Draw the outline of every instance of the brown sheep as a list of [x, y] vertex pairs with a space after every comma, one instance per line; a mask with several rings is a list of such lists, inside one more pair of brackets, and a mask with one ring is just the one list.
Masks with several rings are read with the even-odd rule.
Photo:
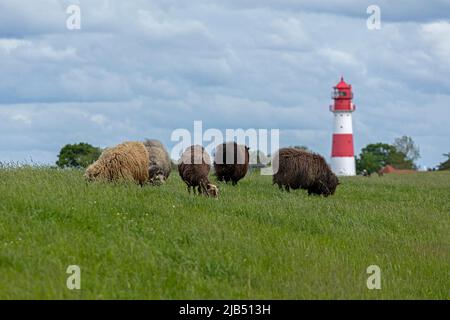
[[149, 175], [149, 182], [153, 184], [158, 184], [165, 183], [170, 174], [171, 170], [171, 160], [167, 151], [160, 141], [151, 139], [144, 140], [144, 146], [146, 147], [149, 154], [149, 169], [148, 167]]
[[322, 156], [302, 150], [291, 148], [281, 148], [274, 157], [274, 165], [276, 170], [276, 163], [278, 160], [278, 170], [273, 176], [273, 184], [277, 184], [282, 191], [283, 185], [288, 192], [290, 188], [295, 189], [301, 188], [307, 190], [309, 195], [314, 194], [322, 195], [326, 196], [333, 195], [339, 182], [337, 177], [331, 170]]
[[224, 181], [228, 184], [228, 181], [232, 181], [232, 185], [236, 185], [238, 181], [242, 179], [246, 174], [248, 170], [249, 164], [249, 148], [243, 145], [239, 145], [235, 142], [229, 142], [217, 146], [216, 151], [214, 163], [215, 173], [216, 176], [219, 181]]
[[199, 145], [195, 145], [187, 148], [182, 155], [178, 165], [178, 169], [180, 176], [187, 186], [189, 194], [192, 187], [194, 194], [195, 194], [197, 186], [198, 194], [203, 194], [212, 197], [217, 198], [219, 194], [219, 191], [217, 187], [209, 181], [208, 176], [211, 165], [210, 158], [203, 147]]
[[84, 176], [87, 181], [103, 181], [108, 182], [124, 180], [125, 181], [134, 181], [140, 184], [141, 186], [148, 181], [149, 155], [145, 145], [139, 142], [124, 142], [114, 147], [104, 150], [99, 159], [87, 168]]

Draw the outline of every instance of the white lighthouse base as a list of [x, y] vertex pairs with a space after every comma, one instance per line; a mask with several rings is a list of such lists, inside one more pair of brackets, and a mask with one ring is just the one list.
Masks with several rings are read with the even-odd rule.
[[354, 157], [332, 157], [331, 160], [331, 168], [334, 173], [338, 176], [355, 176], [356, 174], [355, 159]]

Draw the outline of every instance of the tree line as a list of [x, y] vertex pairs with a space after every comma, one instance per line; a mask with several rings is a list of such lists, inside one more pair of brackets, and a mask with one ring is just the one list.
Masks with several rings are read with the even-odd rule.
[[[417, 170], [417, 161], [420, 157], [420, 150], [411, 137], [404, 136], [396, 139], [393, 144], [383, 143], [374, 143], [366, 145], [356, 157], [356, 168], [358, 173], [365, 171], [370, 174], [377, 172], [386, 165], [390, 165], [397, 169], [408, 169]], [[74, 144], [67, 144], [60, 150], [56, 164], [59, 168], [85, 168], [98, 159], [102, 151], [101, 148], [93, 146], [88, 143], [83, 142]], [[437, 170], [450, 170], [450, 152], [442, 155], [447, 159], [437, 166]], [[294, 146], [297, 148], [310, 151], [306, 146]], [[255, 155], [258, 159], [263, 155], [257, 150]]]

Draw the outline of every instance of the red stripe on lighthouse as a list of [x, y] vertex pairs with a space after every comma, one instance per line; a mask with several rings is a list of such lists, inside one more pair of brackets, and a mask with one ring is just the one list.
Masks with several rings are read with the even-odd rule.
[[353, 134], [333, 134], [332, 153], [332, 157], [353, 157], [354, 155], [353, 138]]

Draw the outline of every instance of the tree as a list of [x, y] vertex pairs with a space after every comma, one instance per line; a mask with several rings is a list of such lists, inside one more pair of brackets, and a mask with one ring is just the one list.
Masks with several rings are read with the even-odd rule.
[[438, 170], [450, 170], [450, 152], [446, 154], [444, 154], [442, 155], [448, 158], [448, 159], [440, 164], [438, 167]]
[[386, 165], [390, 165], [398, 169], [413, 169], [414, 165], [413, 161], [409, 160], [404, 153], [397, 150], [394, 146], [384, 143], [377, 143], [375, 144], [370, 144], [365, 147], [361, 150], [360, 156], [356, 158], [356, 167], [358, 172], [361, 172], [365, 169], [370, 174], [378, 171]]
[[403, 136], [399, 138], [396, 138], [393, 144], [397, 151], [402, 153], [407, 156], [405, 157], [413, 163], [419, 159], [420, 157], [420, 151], [418, 146], [416, 146], [412, 138], [407, 136]]
[[375, 144], [370, 144], [365, 147], [361, 150], [360, 156], [356, 158], [356, 167], [358, 172], [361, 172], [366, 169], [369, 174], [376, 172], [380, 169], [385, 166], [390, 153], [392, 151], [392, 147], [390, 145], [382, 143]]
[[390, 153], [386, 163], [388, 165], [390, 165], [397, 169], [402, 169], [413, 170], [417, 169], [416, 166], [412, 160], [408, 159], [406, 155], [404, 153], [400, 152], [394, 147], [394, 150]]
[[370, 174], [371, 174], [378, 171], [382, 166], [381, 161], [382, 163], [382, 158], [378, 156], [373, 153], [367, 152], [362, 152], [359, 159], [357, 157], [356, 162], [357, 171], [361, 173], [364, 169], [365, 170]]
[[61, 168], [85, 168], [91, 164], [98, 159], [101, 153], [101, 149], [93, 146], [87, 143], [79, 143], [77, 144], [68, 144], [63, 147], [60, 151], [56, 165]]

